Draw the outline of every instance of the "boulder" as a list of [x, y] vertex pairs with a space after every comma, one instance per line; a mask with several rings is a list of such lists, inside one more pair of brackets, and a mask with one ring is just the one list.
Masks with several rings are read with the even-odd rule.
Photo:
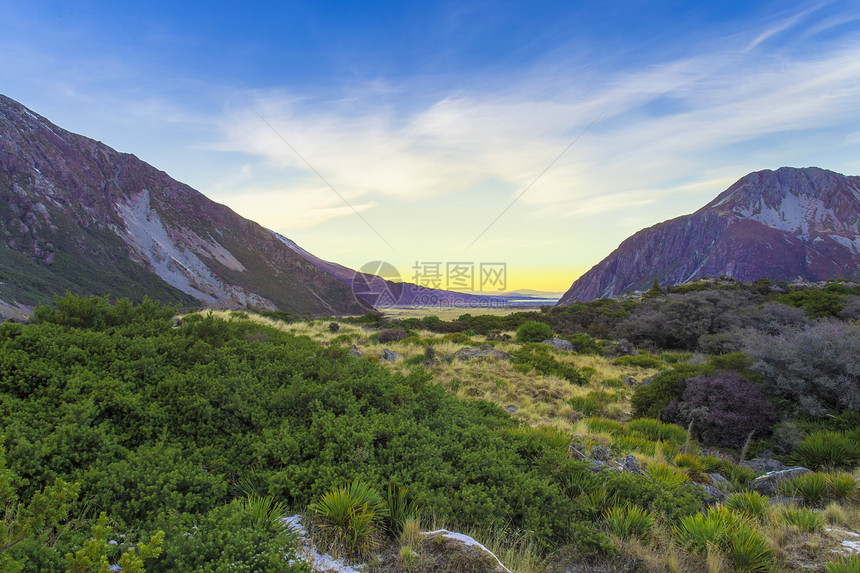
[[637, 458], [633, 454], [629, 454], [624, 457], [619, 459], [618, 462], [622, 471], [638, 474], [642, 474], [642, 468]]
[[586, 459], [586, 455], [583, 453], [581, 444], [575, 441], [574, 441], [569, 444], [568, 449], [568, 457], [578, 460], [582, 460]]
[[718, 473], [711, 473], [705, 474], [712, 485], [718, 488], [723, 491], [728, 491], [730, 488], [730, 483], [725, 477]]
[[454, 357], [463, 360], [469, 360], [474, 358], [487, 357], [508, 360], [513, 357], [509, 354], [498, 350], [490, 346], [486, 345], [485, 346], [471, 347], [464, 347], [454, 353]]
[[361, 351], [357, 348], [357, 346], [353, 344], [350, 349], [349, 352], [349, 356], [356, 357], [361, 357], [362, 355]]
[[783, 481], [793, 479], [813, 472], [807, 468], [801, 467], [793, 467], [782, 470], [773, 471], [757, 478], [752, 482], [751, 487], [752, 490], [769, 497], [777, 494], [777, 484]]
[[597, 444], [591, 449], [590, 456], [591, 459], [603, 462], [607, 462], [611, 457], [611, 453], [610, 449], [606, 446], [601, 444]]
[[424, 538], [435, 542], [439, 548], [452, 555], [449, 570], [454, 570], [454, 565], [458, 564], [457, 570], [462, 570], [499, 573], [512, 573], [489, 549], [468, 535], [449, 531], [445, 529], [441, 529], [433, 531], [420, 533]]
[[543, 344], [547, 344], [553, 346], [556, 350], [561, 351], [574, 351], [573, 345], [570, 341], [555, 337], [554, 338], [547, 340], [542, 341]]
[[727, 499], [727, 493], [720, 489], [711, 485], [693, 482], [693, 485], [701, 487], [704, 490], [705, 496], [704, 504], [711, 505], [717, 503], [721, 503]]
[[396, 362], [397, 359], [401, 358], [401, 355], [388, 349], [384, 349], [381, 359], [387, 361], [392, 362]]
[[747, 461], [741, 462], [741, 465], [750, 469], [759, 474], [762, 473], [766, 473], [783, 470], [787, 467], [777, 460], [765, 457], [758, 457]]

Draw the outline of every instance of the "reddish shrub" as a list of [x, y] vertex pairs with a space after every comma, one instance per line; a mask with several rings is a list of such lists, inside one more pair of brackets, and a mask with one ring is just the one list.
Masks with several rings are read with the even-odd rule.
[[701, 375], [688, 380], [681, 399], [673, 401], [666, 409], [664, 413], [666, 417], [680, 424], [686, 425], [693, 421], [693, 434], [706, 444], [724, 447], [741, 447], [752, 432], [754, 438], [761, 438], [770, 435], [772, 427], [778, 419], [775, 407], [770, 403], [755, 384], [733, 372], [722, 372], [715, 374]]

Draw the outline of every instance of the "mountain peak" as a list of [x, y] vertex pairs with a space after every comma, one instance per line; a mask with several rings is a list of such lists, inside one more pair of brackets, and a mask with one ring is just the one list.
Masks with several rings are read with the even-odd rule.
[[708, 276], [726, 275], [746, 281], [764, 278], [783, 280], [803, 279], [816, 281], [839, 277], [859, 278], [860, 271], [860, 177], [851, 177], [816, 167], [797, 168], [783, 167], [776, 170], [764, 170], [748, 174], [695, 213], [668, 221], [640, 231], [623, 242], [616, 250], [577, 280], [558, 304], [618, 295], [626, 291], [647, 289], [656, 277], [663, 284], [680, 284]]
[[29, 306], [50, 300], [52, 293], [106, 294], [139, 300], [145, 295], [168, 302], [236, 308], [252, 307], [314, 313], [364, 312], [367, 308], [343, 281], [304, 260], [266, 230], [130, 154], [121, 153], [97, 141], [64, 130], [10, 98], [0, 95], [0, 237], [4, 242], [0, 264], [0, 308]]

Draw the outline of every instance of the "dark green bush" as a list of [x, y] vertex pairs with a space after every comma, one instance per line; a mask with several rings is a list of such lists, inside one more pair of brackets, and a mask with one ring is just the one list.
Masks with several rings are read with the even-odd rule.
[[801, 308], [806, 311], [810, 318], [818, 318], [830, 316], [837, 316], [844, 306], [842, 299], [839, 294], [830, 290], [824, 290], [814, 288], [793, 291], [779, 297], [778, 300], [783, 303], [797, 308]]
[[598, 355], [602, 353], [603, 347], [599, 342], [586, 333], [575, 333], [566, 338], [572, 343], [574, 352], [582, 354], [594, 354]]
[[175, 517], [170, 521], [169, 533], [160, 559], [148, 565], [147, 571], [158, 572], [193, 571], [213, 572], [225, 570], [274, 571], [310, 573], [312, 569], [306, 564], [295, 561], [295, 534], [279, 522], [256, 518], [253, 511], [241, 500], [236, 500], [231, 503], [213, 509], [202, 515], [194, 517], [187, 515]]
[[544, 322], [532, 321], [527, 321], [518, 327], [516, 341], [521, 344], [532, 342], [540, 342], [554, 337], [553, 331], [550, 325]]

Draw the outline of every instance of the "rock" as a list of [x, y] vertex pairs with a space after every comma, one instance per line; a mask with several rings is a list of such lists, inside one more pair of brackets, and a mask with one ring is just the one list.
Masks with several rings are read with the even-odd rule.
[[638, 355], [639, 353], [635, 346], [625, 339], [619, 339], [609, 346], [603, 353], [608, 357], [613, 358], [630, 355]]
[[602, 461], [596, 460], [592, 460], [590, 465], [588, 469], [594, 473], [598, 472], [604, 469], [608, 465]]
[[793, 479], [813, 472], [807, 468], [799, 467], [793, 467], [782, 470], [773, 471], [757, 478], [751, 483], [751, 489], [759, 493], [770, 497], [777, 493], [777, 484], [783, 481]]
[[517, 412], [517, 408], [515, 406], [511, 405], [509, 405], [506, 409], [509, 413], [513, 413], [512, 414]]
[[[457, 563], [467, 567], [462, 570], [476, 571], [491, 571], [499, 573], [512, 573], [490, 550], [470, 536], [459, 533], [451, 532], [445, 529], [441, 529], [420, 534], [426, 538], [448, 542], [452, 547], [459, 547], [462, 554], [453, 559], [451, 565]], [[492, 568], [481, 567], [482, 560], [488, 562]], [[461, 570], [459, 566], [456, 570]]]
[[638, 474], [642, 474], [643, 472], [640, 464], [637, 458], [631, 454], [624, 457], [619, 459], [618, 462], [622, 471]]
[[741, 465], [750, 469], [759, 474], [783, 470], [787, 467], [777, 460], [766, 457], [758, 457], [747, 461], [742, 462]]
[[572, 344], [570, 341], [555, 337], [554, 338], [547, 340], [542, 341], [543, 344], [547, 344], [553, 346], [556, 350], [561, 351], [573, 351], [574, 349]]
[[512, 358], [510, 354], [497, 350], [490, 346], [484, 345], [486, 346], [470, 347], [464, 347], [454, 353], [454, 357], [463, 360], [469, 360], [474, 358], [487, 357], [508, 360]]
[[611, 452], [609, 448], [601, 444], [599, 444], [594, 446], [591, 450], [590, 454], [590, 458], [597, 461], [604, 462], [608, 461], [611, 457]]
[[693, 482], [693, 485], [701, 487], [705, 491], [706, 496], [704, 501], [706, 505], [710, 505], [722, 502], [727, 498], [727, 493], [711, 485]]
[[328, 325], [328, 327], [329, 331], [333, 333], [338, 332], [340, 328], [339, 324], [337, 322], [333, 322]]
[[387, 361], [392, 362], [396, 362], [397, 359], [401, 358], [401, 355], [388, 349], [384, 349], [381, 359]]
[[630, 376], [625, 376], [622, 380], [626, 386], [631, 386], [635, 385], [637, 381], [634, 377]]
[[177, 316], [178, 317], [173, 317], [172, 322], [172, 327], [175, 328], [179, 328], [182, 324], [182, 320], [181, 318]]
[[350, 350], [349, 351], [349, 356], [356, 357], [361, 357], [362, 355], [361, 351], [357, 348], [357, 346], [353, 344]]
[[575, 441], [569, 444], [568, 449], [568, 457], [577, 460], [582, 460], [586, 459], [586, 457], [582, 450], [582, 445]]
[[719, 473], [711, 473], [705, 474], [710, 481], [711, 485], [716, 487], [723, 491], [728, 491], [731, 485], [729, 481]]

